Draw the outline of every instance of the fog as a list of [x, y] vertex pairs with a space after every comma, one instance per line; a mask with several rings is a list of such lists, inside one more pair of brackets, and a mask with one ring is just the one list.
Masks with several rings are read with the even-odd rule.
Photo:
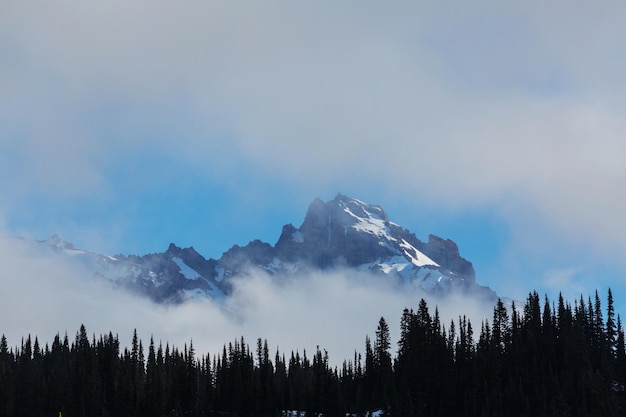
[[[2, 267], [0, 300], [1, 332], [6, 335], [10, 346], [19, 346], [22, 336], [37, 335], [41, 344], [50, 343], [55, 335], [67, 333], [71, 341], [82, 323], [90, 336], [111, 332], [119, 335], [122, 346], [128, 346], [135, 328], [147, 348], [151, 335], [157, 344], [167, 342], [180, 348], [192, 341], [197, 354], [219, 354], [224, 344], [243, 336], [253, 349], [258, 338], [267, 339], [272, 355], [278, 350], [288, 356], [292, 350], [314, 352], [317, 346], [328, 351], [332, 363], [339, 366], [344, 359], [352, 359], [355, 351], [363, 353], [366, 334], [373, 338], [380, 317], [385, 317], [391, 329], [392, 349], [395, 353], [401, 314], [405, 307], [416, 309], [422, 294], [398, 290], [378, 277], [358, 277], [349, 271], [301, 274], [280, 283], [260, 271], [234, 281], [234, 292], [222, 306], [209, 299], [190, 301], [180, 305], [158, 305], [148, 300], [111, 287], [108, 283], [88, 276], [67, 259], [15, 239], [0, 239], [0, 260]], [[442, 321], [448, 329], [450, 320], [464, 314], [471, 318], [477, 330], [483, 318], [490, 317], [493, 305], [486, 305], [468, 298], [459, 297], [437, 302]], [[435, 300], [428, 300], [431, 314], [435, 311]]]
[[[251, 217], [250, 239], [260, 237], [251, 225], [262, 204], [266, 213], [296, 197], [304, 201], [341, 191], [386, 206], [402, 207], [406, 218], [419, 211], [454, 221], [475, 210], [497, 218], [503, 234], [501, 254], [477, 272], [478, 280], [504, 295], [518, 297], [537, 287], [572, 297], [611, 285], [615, 290], [617, 311], [626, 311], [617, 293], [625, 293], [626, 193], [621, 192], [626, 181], [625, 54], [625, 2], [609, 1], [597, 8], [587, 2], [497, 2], [492, 0], [382, 4], [271, 1], [253, 5], [237, 1], [176, 3], [159, 0], [89, 2], [70, 0], [52, 3], [7, 0], [0, 14], [0, 177], [0, 230], [35, 238], [58, 232], [98, 252], [144, 253], [170, 241], [192, 245], [204, 239], [230, 245], [234, 226]], [[197, 350], [216, 352], [226, 342], [242, 335], [252, 344], [258, 336], [282, 350], [326, 348], [338, 361], [363, 347], [365, 334], [373, 335], [380, 315], [386, 318], [396, 338], [402, 308], [417, 306], [420, 295], [402, 293], [388, 287], [354, 282], [345, 271], [301, 276], [281, 286], [259, 272], [237, 283], [232, 299], [223, 307], [207, 301], [172, 307], [159, 306], [89, 279], [72, 266], [15, 244], [0, 243], [0, 329], [14, 346], [28, 332], [46, 340], [66, 330], [71, 338], [82, 322], [90, 333], [115, 332], [127, 343], [135, 327], [146, 343], [149, 337], [181, 345], [193, 338]], [[476, 323], [492, 308], [461, 299], [438, 302], [444, 323], [464, 312]], [[230, 203], [212, 188], [217, 184], [238, 197]], [[207, 195], [206, 200], [179, 198], [178, 194]], [[215, 219], [199, 226], [198, 216]]]

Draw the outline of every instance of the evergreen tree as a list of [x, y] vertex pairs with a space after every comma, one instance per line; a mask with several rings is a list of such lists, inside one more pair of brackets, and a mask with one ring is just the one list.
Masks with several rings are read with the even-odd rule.
[[615, 359], [616, 352], [617, 348], [617, 327], [615, 321], [615, 315], [613, 297], [611, 289], [609, 287], [608, 292], [607, 302], [607, 306], [606, 333], [606, 339], [610, 353], [613, 359]]
[[624, 333], [624, 330], [622, 326], [620, 315], [618, 313], [617, 320], [617, 329], [616, 350], [615, 354], [616, 360], [615, 369], [616, 377], [622, 384], [626, 384], [626, 345]]
[[14, 400], [15, 394], [15, 384], [13, 368], [15, 361], [13, 354], [9, 352], [7, 340], [4, 334], [3, 334], [0, 340], [0, 417], [6, 417], [13, 416], [15, 404]]
[[385, 317], [381, 317], [377, 326], [374, 348], [374, 384], [378, 391], [375, 395], [376, 400], [382, 409], [388, 409], [394, 394], [393, 389], [393, 379], [392, 360], [390, 352], [391, 345], [389, 328], [384, 318]]
[[278, 416], [285, 410], [299, 410], [310, 415], [341, 416], [381, 409], [393, 416], [476, 416], [480, 415], [605, 416], [622, 415], [625, 403], [626, 353], [620, 314], [615, 321], [612, 295], [609, 291], [605, 323], [598, 297], [574, 300], [574, 308], [560, 296], [556, 305], [546, 297], [541, 310], [537, 293], [532, 292], [521, 312], [512, 303], [511, 314], [501, 301], [496, 302], [492, 321], [483, 320], [478, 340], [474, 341], [472, 325], [465, 316], [451, 322], [448, 332], [440, 321], [438, 308], [430, 315], [425, 301], [421, 299], [417, 312], [406, 309], [402, 312], [397, 354], [392, 358], [389, 326], [383, 317], [379, 320], [373, 342], [366, 336], [364, 365], [358, 351], [339, 368], [331, 366], [328, 352], [317, 347], [312, 359], [293, 351], [288, 364], [278, 350], [271, 362], [267, 340], [257, 339], [256, 356], [242, 338], [223, 346], [221, 355], [197, 355], [192, 341], [181, 349], [166, 344], [165, 350], [151, 338], [145, 359], [142, 341], [135, 330], [130, 348], [120, 351], [118, 338], [111, 333], [90, 339], [82, 325], [72, 344], [57, 334], [50, 347], [41, 348], [38, 337], [28, 336], [12, 351], [5, 337], [0, 337], [0, 416], [77, 415], [171, 416], [180, 415], [209, 416]]

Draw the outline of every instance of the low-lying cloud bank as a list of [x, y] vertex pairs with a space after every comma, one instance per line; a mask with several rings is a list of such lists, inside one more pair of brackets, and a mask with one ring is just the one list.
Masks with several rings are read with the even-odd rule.
[[[235, 281], [233, 294], [222, 306], [211, 300], [197, 300], [174, 306], [164, 306], [110, 287], [106, 282], [90, 278], [65, 259], [39, 251], [22, 241], [0, 239], [0, 260], [2, 267], [0, 301], [0, 313], [3, 318], [0, 333], [6, 334], [10, 346], [19, 345], [22, 337], [29, 334], [38, 336], [41, 343], [50, 342], [57, 332], [73, 338], [80, 325], [84, 324], [90, 334], [98, 335], [110, 331], [118, 334], [123, 346], [128, 346], [135, 328], [146, 346], [150, 338], [182, 347], [192, 339], [197, 354], [219, 354], [224, 344], [243, 336], [252, 348], [259, 337], [267, 339], [273, 354], [277, 348], [288, 356], [292, 350], [306, 351], [310, 356], [318, 346], [328, 351], [332, 362], [339, 365], [345, 359], [352, 359], [355, 351], [363, 352], [365, 335], [374, 336], [378, 321], [382, 315], [390, 325], [394, 351], [399, 335], [399, 321], [404, 307], [416, 308], [423, 294], [399, 290], [379, 279], [356, 277], [348, 271], [304, 274], [280, 283], [260, 271]], [[457, 320], [458, 315], [466, 315], [475, 321], [475, 328], [479, 328], [481, 320], [490, 316], [493, 306], [465, 297], [452, 297], [443, 301], [428, 300], [432, 315], [436, 302], [443, 322], [448, 328], [451, 319]]]

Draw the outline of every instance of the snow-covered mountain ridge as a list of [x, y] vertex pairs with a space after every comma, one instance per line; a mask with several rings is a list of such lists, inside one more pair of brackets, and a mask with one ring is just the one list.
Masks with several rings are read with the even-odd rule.
[[106, 280], [117, 286], [148, 297], [160, 303], [176, 303], [197, 297], [208, 297], [219, 301], [224, 300], [232, 290], [232, 280], [255, 270], [262, 270], [278, 279], [312, 271], [345, 268], [355, 272], [372, 274], [407, 289], [419, 289], [439, 295], [460, 292], [488, 299], [496, 299], [494, 291], [477, 284], [472, 264], [460, 256], [459, 249], [453, 241], [430, 235], [427, 242], [420, 241], [413, 233], [390, 221], [386, 212], [379, 207], [339, 194], [327, 203], [317, 198], [311, 203], [301, 226], [285, 225], [275, 246], [255, 239], [244, 247], [234, 245], [218, 259], [206, 259], [192, 247], [181, 248], [172, 243], [165, 252], [145, 255], [123, 255], [109, 256], [81, 250], [55, 236], [37, 243], [42, 247], [68, 259], [93, 277]]

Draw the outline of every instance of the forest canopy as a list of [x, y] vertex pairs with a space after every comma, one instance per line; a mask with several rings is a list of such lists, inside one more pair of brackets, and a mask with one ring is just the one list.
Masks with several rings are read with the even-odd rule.
[[42, 346], [37, 336], [26, 336], [17, 347], [9, 347], [6, 337], [0, 338], [0, 416], [146, 416], [281, 416], [288, 410], [297, 410], [306, 415], [343, 416], [364, 415], [376, 409], [393, 416], [563, 416], [617, 416], [625, 413], [626, 351], [621, 317], [615, 315], [612, 293], [609, 289], [604, 310], [598, 294], [567, 303], [561, 296], [555, 301], [531, 292], [522, 307], [498, 300], [493, 310], [493, 318], [475, 325], [466, 316], [442, 324], [437, 307], [432, 310], [422, 298], [416, 309], [403, 309], [400, 320], [400, 337], [394, 350], [387, 320], [381, 316], [372, 338], [365, 336], [364, 354], [355, 351], [353, 358], [345, 358], [341, 366], [331, 366], [328, 352], [318, 347], [315, 352], [270, 352], [267, 340], [257, 339], [252, 348], [243, 337], [225, 344], [221, 352], [197, 354], [191, 341], [181, 348], [148, 340], [147, 344], [134, 333], [130, 347], [121, 349], [118, 337], [112, 333], [89, 338], [86, 327], [82, 325], [73, 339], [57, 334], [53, 341]]

